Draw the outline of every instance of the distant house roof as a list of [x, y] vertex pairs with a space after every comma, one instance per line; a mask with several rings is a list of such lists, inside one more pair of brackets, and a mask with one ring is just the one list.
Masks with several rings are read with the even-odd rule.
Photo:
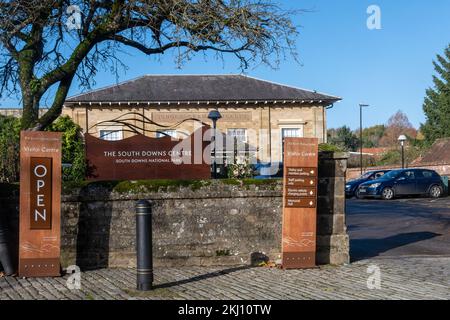
[[417, 165], [430, 163], [439, 164], [450, 164], [450, 138], [443, 138], [435, 141], [431, 148], [421, 157], [413, 161], [412, 165]]
[[198, 103], [213, 102], [276, 102], [293, 102], [329, 105], [342, 99], [334, 96], [312, 91], [262, 80], [242, 75], [146, 75], [138, 78], [107, 87], [70, 97], [66, 101], [66, 106], [75, 103], [93, 103], [144, 102], [148, 103], [175, 102], [194, 102]]

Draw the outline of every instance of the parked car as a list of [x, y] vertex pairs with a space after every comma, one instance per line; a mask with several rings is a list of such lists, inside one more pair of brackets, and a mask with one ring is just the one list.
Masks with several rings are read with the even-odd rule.
[[272, 163], [259, 163], [254, 165], [254, 178], [257, 179], [271, 179], [282, 178], [283, 176], [283, 163], [281, 162], [276, 162]]
[[357, 191], [359, 186], [363, 183], [374, 180], [378, 179], [386, 173], [390, 171], [391, 170], [377, 170], [375, 171], [371, 171], [367, 172], [357, 179], [351, 180], [346, 183], [345, 190], [346, 197], [350, 198], [356, 196], [357, 196]]
[[444, 191], [444, 185], [439, 174], [432, 170], [422, 169], [402, 169], [400, 170], [394, 170], [385, 174], [378, 179], [363, 183], [359, 187], [357, 193], [359, 197], [370, 197], [381, 198], [385, 200], [391, 200], [398, 196], [417, 195], [427, 195], [433, 198], [438, 198], [442, 196]]

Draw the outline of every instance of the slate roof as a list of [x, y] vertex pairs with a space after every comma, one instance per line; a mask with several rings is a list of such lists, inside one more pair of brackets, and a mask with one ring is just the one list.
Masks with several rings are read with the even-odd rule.
[[107, 87], [70, 97], [66, 100], [66, 104], [75, 103], [98, 102], [198, 102], [247, 101], [251, 102], [280, 101], [295, 101], [307, 103], [320, 103], [328, 105], [342, 99], [334, 96], [312, 91], [262, 80], [242, 75], [146, 75], [138, 78]]
[[450, 138], [443, 138], [435, 141], [431, 148], [422, 156], [412, 162], [413, 165], [428, 164], [450, 164]]

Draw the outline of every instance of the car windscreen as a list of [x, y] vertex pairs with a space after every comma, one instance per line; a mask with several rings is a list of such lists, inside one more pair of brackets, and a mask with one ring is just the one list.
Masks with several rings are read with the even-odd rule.
[[372, 172], [368, 172], [364, 174], [358, 179], [367, 179], [374, 173]]

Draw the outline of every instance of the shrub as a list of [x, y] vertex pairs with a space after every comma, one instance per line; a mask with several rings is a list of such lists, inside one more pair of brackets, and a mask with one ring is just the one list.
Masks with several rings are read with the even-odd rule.
[[81, 134], [81, 128], [75, 123], [72, 120], [69, 116], [62, 116], [49, 126], [48, 131], [61, 132], [63, 133], [62, 140], [62, 163], [71, 164], [71, 167], [64, 167], [62, 171], [62, 179], [65, 181], [84, 181], [86, 169], [85, 152], [83, 141]]
[[322, 151], [327, 152], [325, 151], [332, 152], [343, 152], [344, 150], [339, 146], [333, 144], [323, 143], [321, 144], [319, 144], [319, 151]]
[[240, 163], [236, 163], [228, 164], [227, 167], [227, 177], [229, 178], [238, 179], [242, 179], [249, 178], [253, 177], [253, 167], [250, 163], [249, 159], [245, 159], [244, 161]]
[[[70, 164], [72, 166], [63, 168], [62, 173], [62, 179], [65, 181], [79, 181], [84, 180], [86, 168], [85, 159], [85, 152], [83, 142], [81, 135], [81, 128], [76, 124], [68, 116], [64, 116], [57, 119], [47, 130], [57, 132], [63, 132], [62, 141], [62, 162]], [[20, 118], [0, 115], [0, 182], [17, 182], [20, 178], [19, 174], [20, 158]]]
[[0, 182], [15, 182], [19, 180], [19, 155], [20, 119], [13, 117], [0, 115]]
[[[381, 166], [389, 166], [387, 165], [400, 166], [401, 164], [401, 150], [395, 149], [388, 152], [378, 161], [377, 161], [376, 165]], [[417, 147], [412, 145], [413, 146], [406, 147], [404, 151], [405, 159], [405, 164], [406, 166], [413, 161], [419, 157], [423, 152], [423, 151], [421, 147]]]

